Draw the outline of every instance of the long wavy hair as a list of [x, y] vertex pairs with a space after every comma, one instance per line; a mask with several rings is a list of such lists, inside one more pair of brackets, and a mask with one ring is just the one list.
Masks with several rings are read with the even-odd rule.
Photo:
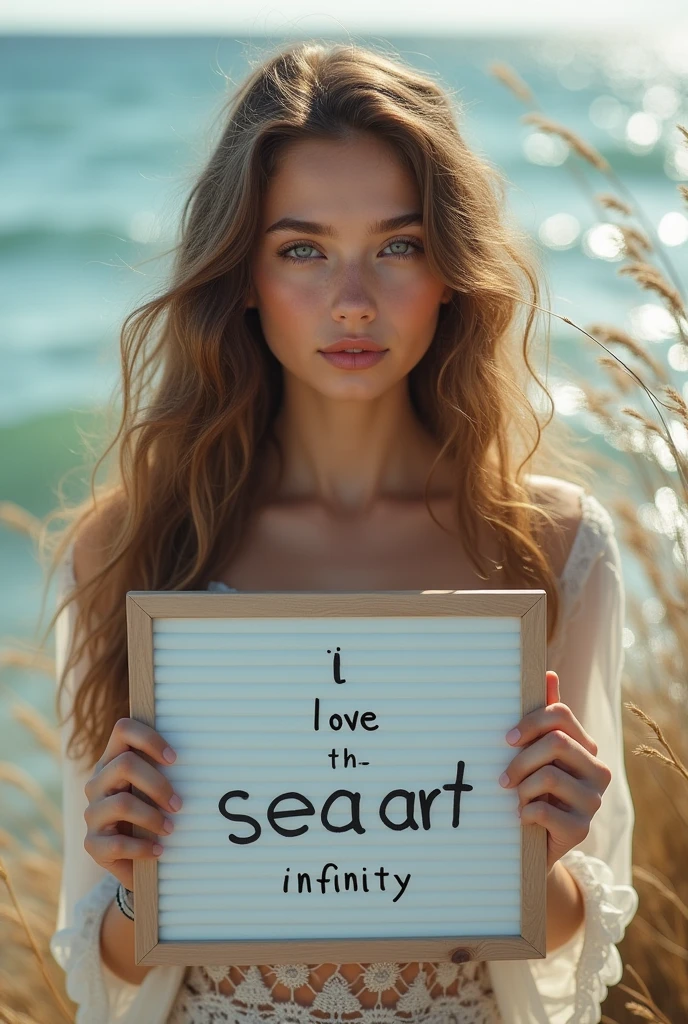
[[[554, 418], [554, 402], [530, 363], [533, 336], [544, 338], [549, 359], [549, 324], [535, 333], [540, 306], [539, 257], [528, 235], [506, 213], [505, 178], [466, 144], [458, 128], [456, 96], [394, 55], [351, 43], [328, 44], [313, 40], [279, 49], [256, 66], [221, 108], [222, 132], [184, 201], [167, 289], [126, 316], [120, 334], [122, 399], [117, 430], [92, 468], [89, 498], [70, 505], [58, 490], [59, 506], [44, 519], [38, 547], [50, 555], [45, 590], [86, 519], [99, 515], [100, 570], [61, 600], [45, 634], [72, 600], [78, 603], [73, 640], [58, 686], [58, 709], [67, 673], [85, 656], [87, 668], [67, 717], [75, 717], [67, 755], [99, 760], [117, 718], [129, 715], [125, 595], [128, 590], [203, 590], [219, 564], [228, 564], [260, 504], [268, 498], [261, 473], [267, 446], [278, 444], [272, 427], [282, 399], [282, 367], [266, 345], [256, 309], [245, 309], [250, 281], [250, 261], [263, 196], [282, 146], [300, 139], [341, 140], [356, 132], [371, 132], [389, 142], [416, 180], [422, 200], [425, 251], [431, 271], [454, 291], [449, 303], [441, 305], [436, 332], [428, 350], [409, 375], [409, 394], [418, 418], [440, 446], [426, 484], [426, 505], [432, 473], [440, 458], [454, 461], [460, 541], [481, 577], [487, 566], [477, 550], [476, 529], [482, 517], [499, 534], [504, 586], [544, 588], [548, 596], [548, 641], [555, 632], [559, 614], [558, 582], [541, 541], [542, 521], [560, 526], [556, 510], [534, 500], [525, 476], [565, 468], [568, 479], [586, 483], [587, 468], [570, 453], [575, 435]], [[96, 475], [108, 459], [106, 479], [96, 485]], [[59, 516], [61, 530], [48, 529]]]

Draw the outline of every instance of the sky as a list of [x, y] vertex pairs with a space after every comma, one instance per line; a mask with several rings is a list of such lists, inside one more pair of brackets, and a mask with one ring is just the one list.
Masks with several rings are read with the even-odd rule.
[[95, 0], [0, 0], [0, 33], [171, 34], [283, 33], [300, 35], [317, 33], [382, 32], [388, 35], [411, 33], [431, 35], [448, 31], [460, 34], [534, 34], [559, 31], [582, 33], [601, 30], [632, 33], [640, 29], [675, 38], [677, 32], [688, 34], [688, 0], [578, 0], [571, 2], [546, 3], [541, 0], [428, 0], [412, 3], [407, 0], [273, 0], [266, 4], [251, 0]]

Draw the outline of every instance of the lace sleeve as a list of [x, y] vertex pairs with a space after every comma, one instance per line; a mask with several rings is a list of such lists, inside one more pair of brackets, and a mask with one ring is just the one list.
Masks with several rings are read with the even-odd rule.
[[[85, 762], [66, 757], [67, 731], [72, 723], [66, 722], [61, 728], [63, 813], [63, 863], [56, 929], [50, 940], [51, 955], [66, 973], [66, 989], [69, 996], [78, 1006], [76, 1024], [127, 1024], [143, 1020], [150, 1024], [162, 1024], [166, 1017], [160, 1015], [172, 999], [180, 980], [180, 968], [152, 968], [140, 986], [128, 983], [109, 970], [100, 957], [100, 928], [103, 916], [116, 891], [118, 880], [98, 865], [85, 851], [83, 843], [86, 828], [83, 814], [88, 803], [83, 787], [93, 771]], [[60, 679], [73, 640], [76, 608], [72, 602], [58, 616], [55, 627], [56, 682]], [[59, 708], [60, 721], [66, 718], [86, 667], [83, 659], [68, 673]], [[75, 585], [70, 550], [69, 556], [60, 567], [58, 575], [57, 600], [58, 606]]]
[[580, 887], [585, 903], [585, 920], [576, 935], [545, 958], [529, 962], [551, 1024], [597, 1024], [608, 987], [621, 981], [623, 969], [617, 946], [637, 909], [638, 895], [632, 884], [632, 841], [634, 810], [625, 770], [621, 716], [621, 676], [624, 660], [623, 635], [625, 598], [620, 554], [610, 514], [592, 495], [582, 493], [582, 527], [569, 563], [566, 582], [566, 628], [548, 666], [559, 674], [561, 696], [598, 745], [598, 757], [610, 767], [613, 778], [603, 796], [602, 805], [593, 818], [588, 836], [561, 859]]

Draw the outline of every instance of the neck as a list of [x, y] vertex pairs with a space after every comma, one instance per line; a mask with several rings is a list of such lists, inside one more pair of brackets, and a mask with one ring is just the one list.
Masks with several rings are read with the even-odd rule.
[[[426, 479], [439, 448], [417, 419], [409, 398], [407, 378], [378, 398], [362, 400], [342, 400], [322, 395], [285, 373], [284, 401], [275, 424], [275, 430], [284, 454], [284, 469], [276, 497], [285, 500], [310, 500], [320, 503], [335, 515], [351, 517], [366, 514], [382, 499], [422, 498]], [[433, 475], [433, 488], [443, 478], [442, 468]]]

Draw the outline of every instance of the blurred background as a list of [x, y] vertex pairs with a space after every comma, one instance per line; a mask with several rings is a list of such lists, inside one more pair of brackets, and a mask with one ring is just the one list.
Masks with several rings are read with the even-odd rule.
[[[102, 410], [118, 381], [121, 320], [163, 282], [182, 201], [210, 146], [210, 120], [253, 63], [288, 38], [348, 39], [393, 51], [454, 91], [466, 140], [507, 175], [512, 214], [536, 239], [551, 288], [551, 308], [605, 341], [656, 391], [662, 381], [688, 401], [688, 358], [685, 283], [688, 279], [688, 204], [680, 183], [688, 183], [688, 144], [677, 125], [688, 125], [688, 19], [683, 3], [589, 2], [543, 7], [534, 1], [491, 0], [478, 5], [421, 4], [422, 12], [390, 4], [288, 2], [268, 8], [197, 0], [194, 4], [139, 2], [135, 4], [28, 3], [0, 12], [0, 508], [0, 750], [0, 854], [33, 848], [42, 887], [31, 910], [33, 926], [46, 941], [59, 866], [59, 768], [56, 759], [52, 639], [41, 662], [28, 653], [40, 627], [37, 619], [43, 580], [29, 523], [55, 506], [57, 481], [83, 462], [85, 435], [97, 451], [103, 425]], [[688, 531], [685, 490], [688, 429], [680, 409], [665, 413], [666, 433], [647, 394], [617, 367], [599, 361], [604, 351], [578, 330], [553, 317], [550, 367], [546, 379], [558, 412], [585, 441], [585, 458], [600, 467], [598, 495], [616, 519], [628, 594], [626, 646], [628, 684], [649, 715], [666, 714], [666, 728], [685, 722], [687, 640], [677, 623], [685, 610]], [[688, 911], [675, 892], [668, 838], [644, 863], [677, 899], [648, 907], [645, 917], [660, 938], [638, 925], [636, 960], [660, 1007], [677, 1023], [688, 1010]], [[668, 833], [687, 834], [686, 784], [679, 771], [647, 755], [635, 772], [650, 801], [665, 791]], [[16, 986], [4, 1012], [38, 1013], [25, 986]], [[86, 493], [87, 474], [76, 469], [64, 491], [75, 499]], [[656, 267], [665, 287], [653, 287], [633, 266], [644, 260]], [[27, 978], [32, 969], [30, 948], [19, 938]], [[611, 193], [628, 206], [625, 212], [599, 199]], [[593, 147], [601, 162], [579, 152], [580, 139]], [[614, 325], [617, 336], [591, 331], [591, 325]], [[633, 1019], [621, 999], [616, 1020]], [[0, 951], [0, 972], [16, 974]], [[636, 408], [638, 420], [620, 412], [623, 406]], [[533, 92], [519, 95], [518, 75]], [[21, 921], [7, 903], [10, 926]], [[660, 899], [653, 880], [648, 899]]]

